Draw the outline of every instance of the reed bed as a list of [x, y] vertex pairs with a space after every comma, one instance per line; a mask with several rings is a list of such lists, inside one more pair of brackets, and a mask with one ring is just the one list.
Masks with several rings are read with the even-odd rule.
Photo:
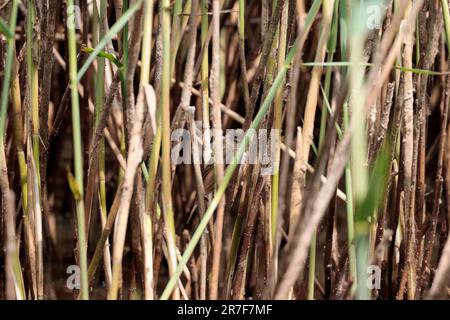
[[448, 0], [171, 0], [66, 0], [0, 0], [0, 205], [0, 299], [123, 299], [242, 300], [251, 299], [330, 300], [375, 299], [391, 300], [446, 299], [450, 298], [450, 129], [448, 115], [450, 99], [450, 16]]

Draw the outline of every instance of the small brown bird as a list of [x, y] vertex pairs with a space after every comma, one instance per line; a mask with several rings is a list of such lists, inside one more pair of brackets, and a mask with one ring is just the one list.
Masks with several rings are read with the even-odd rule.
[[[226, 171], [229, 163], [234, 157], [239, 146], [240, 141], [235, 136], [228, 136], [223, 137], [223, 154], [224, 170]], [[206, 196], [214, 191], [215, 182], [214, 157], [214, 151], [213, 149], [211, 157], [213, 163], [205, 165], [202, 174], [204, 187]]]
[[[215, 188], [215, 178], [214, 149], [211, 155], [211, 159], [210, 163], [202, 165], [202, 175], [203, 185], [205, 192], [204, 196], [206, 201], [208, 198], [208, 196], [212, 194]], [[235, 141], [230, 141], [229, 136], [223, 140], [228, 142], [223, 143], [223, 155], [225, 164], [224, 164], [226, 172], [228, 165], [227, 160], [233, 158], [235, 154], [238, 143]], [[189, 222], [192, 218], [193, 214], [196, 210], [199, 204], [195, 203], [190, 212], [187, 222]], [[237, 172], [235, 170], [234, 176]]]
[[203, 170], [202, 175], [205, 193], [205, 197], [214, 191], [215, 182], [214, 165], [209, 164], [211, 165], [206, 165]]

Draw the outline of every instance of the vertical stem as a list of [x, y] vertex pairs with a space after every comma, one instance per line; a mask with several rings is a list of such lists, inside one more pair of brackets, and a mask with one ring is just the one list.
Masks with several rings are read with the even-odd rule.
[[243, 90], [243, 95], [246, 115], [248, 114], [249, 110], [250, 99], [250, 95], [247, 80], [247, 68], [246, 64], [245, 43], [245, 0], [239, 0], [239, 17], [238, 21], [239, 31], [239, 57], [241, 72], [241, 78]]
[[[36, 23], [35, 0], [28, 0], [27, 5], [28, 12], [26, 30], [27, 34], [26, 38], [27, 56], [27, 82], [29, 98], [31, 110], [31, 123], [32, 127], [31, 131], [34, 168], [35, 169], [37, 188], [36, 190], [37, 194], [33, 195], [38, 203], [40, 208], [41, 197], [40, 160], [39, 110], [38, 73], [38, 62], [39, 56], [37, 40], [37, 36], [34, 29]], [[44, 294], [43, 283], [43, 248], [40, 240], [42, 221], [42, 217], [39, 213], [40, 209], [36, 209], [35, 229], [36, 239], [37, 277], [37, 295], [38, 299], [42, 299]]]
[[239, 20], [238, 18], [239, 26], [239, 32], [242, 39], [245, 39], [245, 0], [239, 0]]
[[154, 0], [146, 0], [144, 4], [144, 18], [142, 46], [141, 57], [141, 65], [140, 82], [142, 85], [149, 84], [150, 76], [151, 59], [152, 45], [153, 21]]
[[[147, 300], [153, 299], [153, 263], [152, 218], [147, 207], [141, 220], [141, 229], [143, 232], [142, 236], [143, 240], [144, 262], [144, 298]], [[144, 4], [144, 25], [142, 45], [141, 56], [141, 67], [140, 82], [141, 86], [145, 86], [149, 84], [150, 76], [152, 35], [153, 25], [153, 18], [154, 0], [146, 0]]]
[[[11, 271], [11, 278], [13, 278], [16, 299], [25, 299], [25, 294], [23, 286], [23, 282], [18, 250], [15, 248], [15, 226], [13, 216], [13, 210], [14, 199], [11, 197], [12, 193], [9, 188], [5, 150], [4, 138], [6, 119], [11, 78], [15, 53], [15, 36], [7, 37], [7, 50], [0, 102], [0, 184], [2, 205], [4, 206], [4, 212], [6, 215], [4, 223], [5, 223], [6, 248], [10, 248], [6, 252], [6, 261], [4, 262], [12, 268], [6, 268], [6, 278], [10, 278], [9, 272]], [[9, 28], [10, 32], [14, 35], [17, 21], [18, 5], [18, 1], [14, 0], [12, 3]], [[6, 290], [10, 289], [7, 285]], [[6, 292], [8, 297], [9, 292]]]
[[35, 13], [35, 6], [33, 0], [28, 0], [27, 29], [27, 35], [26, 39], [27, 43], [27, 57], [28, 79], [28, 84], [30, 101], [32, 113], [31, 112], [32, 126], [32, 133], [33, 155], [36, 166], [37, 174], [40, 185], [39, 164], [39, 145], [40, 141], [39, 136], [39, 109], [38, 101], [39, 103], [38, 90], [38, 79], [37, 60], [38, 55], [37, 51], [38, 47], [36, 41], [36, 37], [34, 33]]
[[[13, 60], [15, 53], [15, 37], [8, 37], [7, 42], [7, 50], [4, 73], [3, 74], [3, 79], [1, 95], [0, 100], [0, 143], [3, 149], [4, 147], [4, 134], [5, 128], [9, 94], [11, 77], [13, 65]], [[10, 23], [9, 28], [11, 32], [15, 33], [14, 31], [16, 27], [17, 20], [18, 4], [18, 0], [14, 0], [12, 5]]]
[[29, 224], [25, 221], [25, 217], [27, 210], [28, 206], [27, 183], [27, 168], [25, 158], [25, 154], [23, 148], [24, 136], [23, 138], [24, 131], [23, 127], [22, 110], [22, 105], [20, 91], [20, 84], [18, 72], [18, 63], [17, 59], [14, 54], [13, 68], [12, 75], [14, 78], [11, 84], [11, 95], [12, 103], [14, 114], [13, 127], [14, 125], [14, 137], [16, 141], [16, 149], [18, 161], [20, 176], [22, 196], [22, 202], [24, 217], [24, 223]]
[[[33, 241], [34, 234], [31, 228], [28, 212], [28, 187], [27, 166], [23, 147], [24, 139], [24, 132], [22, 114], [22, 107], [18, 69], [18, 63], [17, 58], [14, 53], [13, 58], [13, 68], [12, 75], [14, 78], [11, 84], [11, 99], [14, 115], [13, 121], [14, 137], [16, 144], [16, 150], [20, 176], [22, 207], [22, 213], [24, 228], [24, 234], [25, 251], [29, 262], [30, 272], [33, 276], [36, 274], [35, 270], [36, 266], [34, 256], [34, 239]], [[35, 287], [36, 284], [35, 277], [31, 276], [32, 282]]]
[[[213, 29], [212, 58], [212, 62], [210, 80], [213, 104], [213, 125], [215, 137], [214, 141], [215, 169], [216, 186], [220, 186], [224, 176], [223, 153], [222, 126], [220, 104], [220, 0], [213, 0], [213, 17], [212, 21]], [[218, 297], [219, 274], [220, 268], [220, 257], [222, 249], [222, 234], [225, 203], [225, 199], [222, 198], [217, 209], [216, 217], [215, 236], [213, 248], [212, 269], [211, 273], [210, 294], [210, 299], [215, 301]]]
[[[128, 33], [129, 35], [128, 20], [122, 31], [122, 60], [123, 66], [121, 72], [121, 82], [122, 102], [122, 106], [124, 121], [120, 138], [120, 150], [123, 157], [126, 158], [126, 144], [127, 126], [130, 121], [127, 121], [128, 115], [128, 110], [126, 110], [127, 101], [128, 101], [127, 87], [125, 78], [127, 73], [128, 59]], [[129, 5], [127, 0], [122, 0], [123, 5], [122, 10], [122, 16], [128, 9]], [[119, 167], [119, 182], [122, 182], [124, 178], [124, 169], [121, 167]]]
[[172, 77], [175, 67], [176, 56], [181, 37], [181, 15], [183, 11], [182, 0], [175, 0], [173, 7], [173, 18], [171, 31], [172, 35], [171, 50], [171, 58], [170, 62], [171, 74]]
[[[15, 220], [15, 198], [14, 193], [10, 190], [2, 190], [2, 198], [4, 214], [5, 236], [4, 238], [5, 242], [5, 265], [4, 263], [6, 279], [5, 294], [8, 299], [24, 300], [26, 298], [21, 267], [19, 257], [19, 251], [17, 247], [16, 234], [15, 227], [16, 229]], [[0, 157], [4, 157], [4, 152], [2, 149]]]
[[[310, 148], [313, 142], [314, 121], [316, 112], [318, 96], [319, 92], [320, 80], [322, 73], [322, 67], [319, 66], [312, 69], [312, 77], [308, 91], [308, 96], [305, 108], [304, 124], [303, 129], [303, 137], [302, 156], [304, 163], [308, 163]], [[320, 63], [324, 61], [325, 57], [332, 19], [334, 0], [324, 0], [322, 7], [323, 21], [322, 19], [321, 33], [317, 50], [316, 52], [315, 61]], [[313, 299], [314, 291], [314, 282], [316, 247], [316, 232], [314, 232], [310, 248], [309, 268], [308, 287], [308, 299]], [[304, 182], [304, 177], [301, 178]]]
[[[349, 267], [351, 286], [351, 292], [352, 296], [355, 293], [357, 281], [357, 276], [356, 253], [355, 248], [354, 225], [354, 209], [353, 198], [352, 179], [351, 160], [349, 159], [345, 169], [345, 184], [347, 199], [346, 203], [347, 225], [347, 241], [348, 245]], [[348, 103], [345, 103], [343, 107], [343, 118], [344, 130], [348, 130], [349, 120]]]
[[[209, 55], [205, 53], [202, 58], [201, 71], [201, 86], [202, 108], [203, 123], [204, 137], [204, 155], [209, 157], [211, 153], [210, 138], [210, 121], [209, 98]], [[201, 0], [201, 42], [203, 48], [208, 40], [209, 25], [208, 16], [208, 0]], [[205, 159], [205, 162], [210, 160], [209, 159]]]
[[[279, 185], [280, 173], [279, 169], [280, 163], [280, 148], [283, 106], [283, 100], [285, 89], [283, 80], [283, 82], [276, 94], [274, 102], [274, 117], [273, 124], [274, 134], [272, 135], [274, 147], [275, 153], [273, 161], [273, 171], [271, 191], [271, 214], [272, 240], [273, 250], [277, 251], [278, 246], [277, 241], [277, 232], [279, 201]], [[280, 21], [278, 47], [278, 72], [284, 67], [286, 53], [287, 31], [288, 19], [289, 1], [284, 1]], [[276, 277], [278, 266], [277, 260], [278, 253], [273, 255], [274, 259], [274, 277]]]
[[[168, 250], [169, 250], [169, 272], [171, 277], [175, 271], [177, 263], [175, 245], [175, 235], [174, 216], [172, 203], [171, 186], [171, 168], [170, 149], [171, 145], [170, 138], [170, 78], [171, 74], [170, 65], [170, 38], [171, 30], [170, 21], [169, 0], [162, 0], [161, 11], [163, 47], [163, 58], [162, 75], [161, 98], [162, 124], [162, 182], [164, 209], [164, 214], [166, 226]], [[173, 294], [173, 299], [179, 299], [179, 293], [176, 289]]]
[[[339, 6], [339, 0], [335, 0], [331, 28], [327, 47], [328, 55], [328, 62], [333, 62], [333, 59], [337, 41], [337, 26], [338, 14], [337, 10]], [[312, 238], [310, 250], [309, 267], [308, 290], [308, 299], [313, 301], [314, 297], [315, 266], [316, 250], [316, 242], [317, 234], [315, 233]], [[322, 148], [325, 138], [328, 113], [327, 107], [323, 103], [322, 109], [320, 125], [319, 138], [319, 151]], [[329, 99], [330, 95], [330, 91], [332, 70], [331, 68], [327, 68], [326, 72], [325, 79], [324, 91], [325, 99]]]
[[[415, 190], [413, 180], [415, 176], [413, 168], [414, 156], [414, 104], [414, 95], [413, 76], [411, 72], [407, 72], [403, 75], [404, 81], [403, 116], [404, 136], [402, 140], [403, 155], [404, 159], [403, 164], [404, 180], [404, 206], [406, 234], [406, 266], [408, 275], [407, 286], [408, 299], [413, 300], [416, 290], [415, 286], [416, 280], [416, 264], [415, 259], [416, 233], [414, 208], [416, 205], [414, 202], [414, 196]], [[404, 43], [402, 55], [402, 63], [403, 67], [412, 69], [413, 47], [414, 43], [413, 32], [408, 32], [404, 39]], [[405, 17], [409, 13], [411, 5], [410, 1]]]
[[[79, 259], [81, 278], [81, 298], [85, 300], [89, 299], [87, 268], [87, 247], [85, 229], [85, 222], [83, 194], [83, 164], [82, 149], [81, 132], [80, 117], [77, 75], [77, 61], [76, 34], [75, 29], [70, 27], [66, 29], [68, 34], [69, 73], [71, 93], [72, 116], [73, 136], [74, 158], [75, 176], [80, 195], [76, 205], [77, 211], [77, 232]], [[67, 20], [72, 22], [75, 17], [75, 12], [71, 11], [67, 13]], [[74, 11], [73, 0], [68, 0], [68, 8]], [[71, 25], [74, 26], [73, 22]]]
[[[350, 73], [350, 103], [353, 122], [354, 120], [354, 131], [351, 149], [352, 188], [354, 200], [356, 204], [356, 209], [357, 215], [360, 207], [367, 195], [368, 189], [367, 148], [367, 141], [365, 103], [365, 94], [368, 88], [363, 84], [365, 68], [360, 66], [363, 59], [363, 50], [366, 28], [361, 28], [358, 30], [359, 25], [351, 25], [351, 49], [350, 58], [351, 64], [349, 69]], [[357, 299], [370, 299], [370, 293], [365, 282], [365, 273], [367, 268], [368, 256], [366, 251], [368, 243], [365, 234], [359, 238], [356, 248], [357, 252], [356, 258], [357, 260], [357, 280], [353, 283], [357, 283]], [[352, 13], [356, 15], [360, 12], [356, 11]], [[361, 5], [358, 10], [363, 10]]]
[[[210, 123], [209, 100], [209, 58], [208, 54], [204, 54], [202, 58], [201, 69], [201, 100], [202, 108], [203, 140], [204, 155], [205, 154], [209, 156], [211, 154], [210, 137]], [[205, 301], [206, 297], [207, 250], [206, 236], [202, 234], [201, 247], [200, 286], [200, 299]], [[208, 0], [201, 0], [200, 6], [201, 8], [201, 46], [205, 46], [208, 38], [209, 23], [208, 14]]]
[[[102, 136], [99, 143], [98, 169], [99, 185], [100, 211], [102, 228], [105, 226], [107, 218], [106, 189], [105, 166], [105, 141]], [[96, 101], [95, 118], [95, 124], [94, 133], [97, 126], [104, 107], [105, 85], [104, 87], [105, 71], [105, 59], [100, 57], [97, 60], [96, 93], [95, 96]], [[105, 280], [108, 290], [111, 286], [111, 260], [108, 241], [107, 239], [104, 249], [104, 258]], [[99, 40], [103, 37], [106, 31], [105, 29], [107, 4], [106, 0], [100, 0], [99, 21]]]
[[[125, 69], [128, 64], [128, 22], [127, 22], [124, 27], [122, 33], [123, 54], [123, 58], [122, 60], [125, 67]], [[122, 14], [126, 12], [128, 9], [128, 0], [123, 0], [123, 8]], [[126, 74], [126, 70], [124, 70], [124, 74]]]
[[450, 16], [448, 2], [447, 0], [441, 0], [442, 9], [443, 13], [444, 24], [446, 39], [445, 37], [448, 52], [450, 52]]

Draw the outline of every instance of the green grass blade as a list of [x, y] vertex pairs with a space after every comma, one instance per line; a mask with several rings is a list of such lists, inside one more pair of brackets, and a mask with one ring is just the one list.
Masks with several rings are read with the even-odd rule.
[[[101, 51], [97, 54], [97, 58], [98, 57], [104, 58], [109, 60], [117, 66], [118, 68], [122, 68], [123, 66], [123, 65], [120, 61], [114, 54], [103, 51]], [[81, 49], [82, 52], [84, 52], [88, 54], [92, 54], [94, 51], [94, 49], [92, 48], [83, 46]]]
[[14, 35], [13, 31], [11, 30], [10, 29], [7, 24], [4, 20], [0, 18], [0, 33], [4, 34], [8, 39], [13, 37]]
[[[5, 126], [9, 94], [8, 94], [10, 86], [11, 77], [13, 61], [13, 57], [15, 49], [14, 37], [8, 37], [8, 43], [5, 67], [3, 80], [2, 87], [0, 107], [0, 137], [1, 145], [3, 148], [3, 138]], [[18, 2], [19, 1], [15, 0], [12, 7], [10, 25], [9, 30], [14, 30], [17, 22]]]
[[78, 71], [76, 79], [78, 83], [82, 78], [90, 66], [97, 56], [101, 53], [103, 49], [106, 45], [112, 38], [116, 34], [123, 28], [135, 13], [139, 9], [142, 4], [143, 0], [138, 0], [135, 4], [128, 9], [116, 22], [109, 30], [92, 51], [89, 57], [83, 65]]

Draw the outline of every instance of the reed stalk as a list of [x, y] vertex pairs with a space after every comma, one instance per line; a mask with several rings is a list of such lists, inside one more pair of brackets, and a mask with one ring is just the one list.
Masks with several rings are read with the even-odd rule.
[[[79, 199], [76, 199], [77, 223], [78, 257], [80, 271], [80, 280], [81, 299], [85, 300], [89, 299], [88, 277], [87, 270], [87, 252], [86, 231], [83, 193], [83, 178], [84, 174], [83, 169], [83, 160], [82, 149], [81, 130], [77, 75], [77, 56], [76, 33], [74, 28], [67, 28], [69, 61], [68, 65], [70, 82], [71, 94], [72, 120], [74, 159], [75, 177], [79, 194]], [[73, 11], [68, 13], [68, 20], [74, 22], [75, 16]], [[68, 0], [68, 7], [73, 9], [73, 0]], [[72, 22], [72, 27], [76, 24]]]
[[[170, 63], [171, 45], [170, 41], [171, 29], [170, 21], [169, 0], [162, 0], [161, 7], [161, 14], [163, 53], [162, 78], [160, 104], [162, 119], [161, 123], [162, 129], [162, 187], [164, 207], [163, 211], [167, 236], [167, 243], [169, 254], [169, 273], [172, 277], [175, 272], [177, 263], [176, 255], [175, 236], [175, 225], [171, 189], [171, 162], [170, 155], [171, 151], [170, 132], [170, 93], [171, 81], [170, 76], [171, 72], [170, 67]], [[179, 299], [179, 292], [177, 289], [173, 291], [173, 299]]]
[[[143, 242], [142, 242], [144, 253], [144, 298], [151, 301], [153, 298], [154, 285], [153, 280], [153, 246], [152, 217], [147, 207], [141, 220], [141, 226]], [[141, 58], [141, 63], [140, 86], [143, 87], [149, 86], [150, 80], [151, 56], [152, 42], [153, 20], [154, 0], [148, 0], [144, 2], [144, 22], [143, 27], [144, 27], [142, 43]], [[148, 171], [145, 177], [148, 183]], [[154, 169], [152, 173], [154, 176]]]
[[[7, 170], [7, 161], [5, 153], [5, 143], [4, 139], [5, 133], [6, 118], [8, 106], [9, 94], [11, 83], [11, 77], [15, 56], [15, 31], [17, 23], [18, 7], [18, 1], [14, 0], [12, 4], [8, 29], [10, 34], [7, 38], [7, 45], [5, 66], [2, 85], [0, 103], [0, 183], [2, 198], [2, 202], [5, 206], [6, 221], [5, 232], [7, 240], [7, 244], [9, 249], [6, 253], [6, 257], [7, 263], [5, 273], [7, 281], [12, 280], [12, 284], [15, 299], [21, 300], [26, 297], [23, 282], [22, 270], [19, 258], [19, 251], [16, 247], [15, 235], [14, 210], [14, 198], [9, 185]], [[10, 293], [7, 285], [7, 298]]]

